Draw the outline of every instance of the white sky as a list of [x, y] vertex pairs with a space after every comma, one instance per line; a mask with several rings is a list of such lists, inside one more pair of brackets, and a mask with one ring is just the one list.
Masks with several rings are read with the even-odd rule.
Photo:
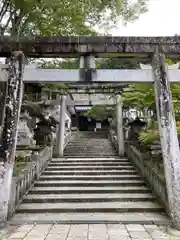
[[126, 27], [121, 24], [120, 23], [117, 29], [112, 30], [111, 33], [115, 36], [172, 36], [176, 34], [180, 34], [180, 0], [149, 0], [149, 5], [148, 12], [142, 15], [141, 15], [139, 19], [133, 23], [129, 23]]

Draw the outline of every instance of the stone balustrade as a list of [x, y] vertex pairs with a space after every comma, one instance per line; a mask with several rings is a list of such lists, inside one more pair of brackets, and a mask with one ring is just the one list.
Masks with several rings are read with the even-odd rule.
[[12, 217], [13, 213], [14, 213], [16, 208], [21, 202], [24, 196], [30, 188], [34, 182], [38, 179], [41, 173], [47, 165], [50, 160], [51, 160], [52, 156], [52, 147], [45, 147], [43, 150], [38, 153], [36, 151], [32, 156], [32, 161], [28, 163], [25, 169], [21, 171], [18, 177], [14, 177], [12, 178], [11, 189], [11, 193], [9, 201], [8, 216], [8, 218]]
[[152, 165], [150, 159], [146, 159], [144, 155], [135, 147], [133, 146], [129, 143], [127, 143], [126, 146], [126, 154], [129, 160], [131, 160], [134, 165], [135, 165], [137, 169], [141, 174], [141, 175], [146, 181], [151, 188], [155, 195], [158, 199], [163, 205], [168, 213], [168, 201], [167, 197], [166, 184], [164, 176], [160, 173], [158, 171], [155, 166]]
[[[158, 171], [155, 166], [153, 166], [151, 159], [147, 159], [136, 147], [132, 146], [130, 142], [126, 142], [125, 148], [126, 154], [126, 155], [131, 162], [135, 165], [136, 169], [140, 172], [141, 175], [146, 181], [157, 198], [163, 205], [164, 206], [167, 213], [169, 213], [168, 201], [167, 197], [166, 184], [164, 176], [160, 173]], [[109, 137], [113, 144], [116, 149], [117, 147], [117, 137], [115, 136], [115, 132], [111, 131], [109, 133]]]
[[[39, 152], [35, 151], [31, 158], [31, 161], [27, 163], [27, 166], [22, 170], [18, 176], [19, 177], [13, 177], [12, 180], [11, 189], [11, 193], [9, 201], [8, 214], [8, 219], [12, 217], [17, 207], [22, 201], [24, 196], [29, 190], [35, 181], [39, 179], [39, 177], [48, 164], [49, 162], [52, 158], [53, 151], [52, 147], [48, 146]], [[65, 136], [64, 144], [64, 148], [67, 145], [71, 137], [71, 132], [67, 132]]]

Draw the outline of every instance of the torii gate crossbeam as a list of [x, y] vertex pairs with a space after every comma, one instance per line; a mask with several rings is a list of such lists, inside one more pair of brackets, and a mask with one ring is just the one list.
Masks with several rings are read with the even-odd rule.
[[[113, 69], [101, 69], [96, 71], [96, 76], [92, 79], [92, 83], [124, 83], [128, 84], [133, 83], [153, 83], [154, 81], [153, 73], [151, 69], [141, 70], [142, 69], [137, 70], [133, 70], [129, 69], [125, 70]], [[80, 82], [79, 71], [80, 70], [57, 69], [36, 69], [26, 68], [25, 70], [23, 79], [24, 83], [36, 83], [49, 84], [61, 82], [66, 83], [73, 83]], [[180, 70], [175, 70], [169, 69], [168, 72], [169, 78], [169, 82], [172, 83], [176, 83], [180, 82]], [[0, 71], [0, 82], [6, 82], [7, 80], [7, 74], [8, 74], [5, 67], [1, 66]]]
[[177, 58], [180, 53], [180, 36], [166, 37], [127, 37], [105, 36], [57, 36], [49, 37], [39, 36], [30, 38], [28, 37], [16, 37], [4, 36], [0, 38], [0, 57], [8, 57], [13, 50], [20, 50], [24, 52], [25, 56], [30, 57], [54, 57], [65, 58], [69, 57], [71, 58], [83, 56], [85, 54], [92, 54], [98, 57], [115, 57], [119, 56], [127, 58], [136, 57], [148, 58], [152, 56], [158, 46], [162, 46], [161, 47], [163, 51], [166, 56], [171, 57]]

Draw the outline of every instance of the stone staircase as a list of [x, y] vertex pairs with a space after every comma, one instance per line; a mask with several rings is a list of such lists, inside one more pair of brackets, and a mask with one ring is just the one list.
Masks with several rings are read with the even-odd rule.
[[65, 150], [65, 157], [60, 159], [56, 158], [52, 159], [47, 168], [42, 174], [39, 179], [24, 198], [23, 202], [18, 208], [15, 215], [11, 220], [12, 223], [50, 223], [54, 222], [61, 223], [122, 223], [165, 224], [169, 224], [169, 221], [164, 214], [164, 209], [158, 203], [145, 183], [138, 174], [135, 169], [127, 158], [119, 158], [108, 139], [106, 133], [84, 133], [68, 144]]
[[116, 155], [116, 151], [115, 150], [110, 143], [106, 132], [81, 132], [78, 136], [78, 137], [71, 141], [65, 149], [64, 154], [65, 157], [88, 157], [97, 157], [106, 156], [106, 157], [110, 156], [114, 156]]

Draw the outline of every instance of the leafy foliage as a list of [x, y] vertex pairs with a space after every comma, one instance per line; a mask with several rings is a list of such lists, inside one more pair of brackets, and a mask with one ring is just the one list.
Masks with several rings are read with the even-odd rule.
[[[148, 109], [155, 110], [156, 108], [155, 99], [155, 95], [154, 86], [151, 84], [141, 83], [143, 84], [135, 84], [129, 85], [129, 87], [130, 91], [128, 92], [123, 93], [123, 100], [124, 106], [128, 106], [131, 108], [135, 108], [138, 110], [142, 110], [146, 108]], [[180, 110], [180, 101], [179, 103], [180, 97], [180, 84], [171, 84], [171, 89], [174, 106], [175, 110]], [[169, 65], [174, 63], [173, 62], [173, 61], [169, 59], [166, 59], [166, 61]]]
[[41, 59], [39, 62], [39, 64], [40, 68], [47, 69], [78, 69], [79, 67], [79, 63], [78, 59], [62, 59], [64, 60], [56, 59], [56, 58], [51, 60], [47, 60]]
[[148, 128], [144, 130], [139, 133], [139, 139], [141, 143], [142, 144], [147, 146], [151, 144], [153, 142], [157, 140], [160, 140], [158, 129], [157, 122], [153, 120], [151, 120], [151, 122]]
[[[140, 132], [139, 134], [139, 138], [141, 142], [141, 145], [149, 146], [150, 145], [155, 141], [158, 140], [159, 142], [160, 138], [158, 130], [158, 128], [154, 129], [148, 129]], [[177, 126], [177, 133], [180, 134], [180, 126]]]
[[141, 142], [141, 144], [145, 145], [149, 145], [155, 141], [160, 139], [159, 135], [157, 130], [147, 129], [149, 130], [140, 132], [139, 137], [139, 138]]
[[135, 108], [139, 110], [143, 109], [147, 107], [153, 107], [154, 101], [154, 90], [152, 85], [148, 84], [134, 84], [129, 86], [130, 92], [127, 92], [123, 93], [123, 105], [131, 108]]
[[[154, 111], [155, 112], [156, 111], [155, 96], [154, 86], [151, 84], [147, 84], [141, 83], [143, 84], [135, 84], [129, 85], [129, 87], [130, 91], [128, 92], [123, 93], [123, 101], [124, 107], [134, 108], [141, 111], [146, 109], [150, 109]], [[155, 121], [156, 115], [155, 113], [154, 117], [155, 117], [150, 124], [147, 129], [140, 132], [139, 137], [141, 144], [147, 146], [151, 144], [156, 140], [160, 140], [158, 129], [157, 121]], [[174, 108], [176, 112], [176, 117], [177, 121], [180, 117], [180, 114], [177, 113], [177, 110], [180, 110], [180, 84], [171, 84], [171, 89], [174, 107]], [[173, 64], [173, 61], [169, 59], [165, 59], [168, 64]], [[178, 133], [180, 133], [180, 129], [178, 125], [177, 124], [177, 129]]]
[[48, 36], [59, 35], [94, 35], [97, 33], [91, 28], [95, 25], [100, 27], [105, 26], [111, 26], [116, 22], [118, 15], [124, 22], [136, 20], [140, 14], [147, 11], [147, 4], [148, 0], [138, 0], [134, 1], [126, 0], [95, 0], [83, 0], [85, 1], [65, 0], [61, 1], [57, 0], [2, 0], [0, 4], [0, 16], [2, 15], [3, 20], [1, 24], [3, 31], [3, 35], [10, 25], [12, 35], [25, 35], [29, 36], [36, 35], [44, 35]]
[[87, 112], [83, 113], [83, 115], [94, 119], [97, 120], [102, 121], [108, 118], [112, 118], [113, 116], [113, 108], [108, 108], [104, 105], [102, 106], [94, 106], [90, 109]]
[[126, 59], [115, 57], [111, 57], [113, 58], [108, 58], [98, 59], [96, 65], [97, 69], [128, 69], [135, 69], [139, 68], [139, 60], [135, 59]]

